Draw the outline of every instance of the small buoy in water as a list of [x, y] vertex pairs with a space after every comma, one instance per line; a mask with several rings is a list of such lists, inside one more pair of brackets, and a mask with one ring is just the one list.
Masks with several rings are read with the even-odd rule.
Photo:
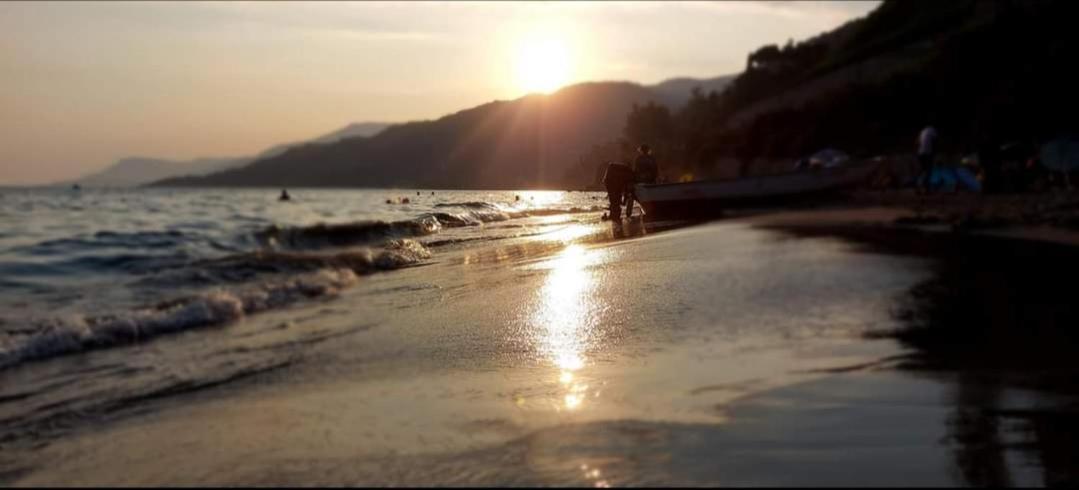
[[393, 204], [393, 201], [390, 199], [386, 199], [385, 203], [388, 204]]
[[433, 191], [432, 190], [431, 195], [435, 195], [435, 192]]

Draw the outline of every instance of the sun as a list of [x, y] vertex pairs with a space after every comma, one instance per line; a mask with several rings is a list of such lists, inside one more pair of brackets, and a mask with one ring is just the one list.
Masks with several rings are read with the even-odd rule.
[[546, 93], [553, 92], [564, 85], [569, 81], [571, 68], [571, 53], [566, 43], [557, 37], [549, 36], [533, 36], [520, 41], [515, 55], [517, 82], [518, 86], [527, 93], [539, 92]]

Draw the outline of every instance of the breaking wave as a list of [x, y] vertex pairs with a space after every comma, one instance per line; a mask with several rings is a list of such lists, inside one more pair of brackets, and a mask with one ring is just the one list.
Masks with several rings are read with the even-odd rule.
[[[342, 290], [355, 284], [359, 275], [414, 265], [430, 257], [430, 251], [412, 240], [395, 240], [378, 252], [366, 249], [335, 254], [317, 254], [257, 252], [206, 262], [191, 268], [189, 272], [209, 281], [250, 279], [252, 272], [292, 272], [287, 276], [231, 289], [221, 288], [117, 314], [93, 315], [77, 315], [40, 321], [28, 328], [0, 333], [0, 370], [25, 362], [94, 349], [126, 344], [173, 332], [227, 324], [251, 313], [287, 306], [302, 300], [336, 295]], [[183, 281], [190, 281], [191, 277], [179, 277]]]
[[[435, 208], [450, 208], [454, 207], [467, 209], [464, 213], [435, 213], [434, 216], [441, 221], [444, 214], [450, 214], [451, 217], [469, 219], [482, 223], [505, 221], [512, 219], [539, 216], [593, 212], [601, 211], [606, 209], [598, 206], [587, 207], [551, 208], [516, 209], [499, 205], [494, 203], [469, 201], [466, 202], [436, 204]], [[448, 227], [453, 226], [443, 221], [443, 225]]]
[[[224, 325], [246, 315], [310, 299], [331, 296], [354, 284], [359, 276], [417, 265], [431, 257], [430, 248], [528, 235], [528, 230], [512, 233], [462, 230], [466, 227], [527, 228], [531, 225], [503, 223], [518, 218], [602, 211], [602, 207], [524, 208], [510, 204], [464, 200], [431, 205], [410, 219], [395, 221], [370, 220], [347, 223], [264, 227], [269, 220], [248, 218], [232, 210], [232, 219], [244, 218], [240, 224], [210, 220], [160, 224], [165, 230], [101, 230], [69, 234], [8, 248], [12, 260], [0, 261], [0, 287], [57, 301], [74, 314], [64, 316], [45, 308], [26, 319], [0, 318], [0, 370], [26, 362], [139, 341], [174, 332]], [[116, 281], [118, 294], [111, 296], [91, 290]], [[63, 282], [68, 278], [94, 278], [86, 284]], [[434, 237], [448, 229], [460, 230]], [[416, 241], [425, 236], [426, 246]]]
[[371, 244], [393, 239], [415, 237], [437, 233], [443, 225], [434, 217], [421, 217], [417, 219], [391, 222], [379, 221], [368, 221], [340, 224], [327, 224], [323, 223], [299, 227], [279, 227], [275, 225], [256, 233], [256, 239], [265, 246], [295, 249], [313, 249], [333, 247], [344, 247]]
[[[586, 208], [576, 207], [565, 209], [548, 209], [544, 208], [517, 210], [486, 202], [437, 203], [434, 207], [448, 210], [426, 213], [414, 219], [397, 221], [366, 221], [338, 224], [321, 223], [309, 226], [293, 227], [271, 226], [255, 234], [256, 239], [262, 246], [298, 250], [310, 250], [334, 247], [346, 247], [377, 244], [389, 240], [420, 237], [439, 233], [443, 228], [454, 228], [474, 226], [533, 216], [544, 216], [601, 211], [605, 208], [595, 206]], [[449, 208], [464, 208], [460, 211], [450, 211]]]

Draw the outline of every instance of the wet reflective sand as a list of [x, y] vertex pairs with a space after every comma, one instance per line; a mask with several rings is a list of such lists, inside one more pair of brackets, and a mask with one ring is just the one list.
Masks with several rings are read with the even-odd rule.
[[[3, 480], [13, 485], [86, 484], [573, 485], [601, 487], [635, 485], [890, 485], [1041, 484], [1073, 477], [1064, 468], [1073, 447], [1052, 440], [1049, 417], [1075, 401], [1066, 394], [1003, 381], [971, 381], [963, 371], [906, 368], [933, 355], [926, 346], [883, 335], [910, 327], [904, 308], [929, 311], [910, 300], [911, 291], [942, 276], [933, 254], [884, 250], [824, 233], [808, 236], [726, 222], [666, 231], [632, 223], [616, 229], [609, 224], [570, 223], [547, 234], [441, 256], [434, 264], [371, 277], [333, 302], [272, 313], [288, 328], [348, 332], [307, 348], [284, 368], [220, 386], [128, 406], [41, 444], [10, 443]], [[1030, 430], [1008, 427], [1008, 420], [1029, 420]]]

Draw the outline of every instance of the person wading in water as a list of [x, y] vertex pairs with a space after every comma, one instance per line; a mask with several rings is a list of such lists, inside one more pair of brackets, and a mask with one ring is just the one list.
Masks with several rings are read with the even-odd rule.
[[624, 195], [632, 184], [634, 177], [633, 171], [629, 166], [624, 164], [611, 162], [607, 166], [603, 179], [609, 202], [609, 216], [611, 220], [619, 220], [621, 213], [621, 206]]

